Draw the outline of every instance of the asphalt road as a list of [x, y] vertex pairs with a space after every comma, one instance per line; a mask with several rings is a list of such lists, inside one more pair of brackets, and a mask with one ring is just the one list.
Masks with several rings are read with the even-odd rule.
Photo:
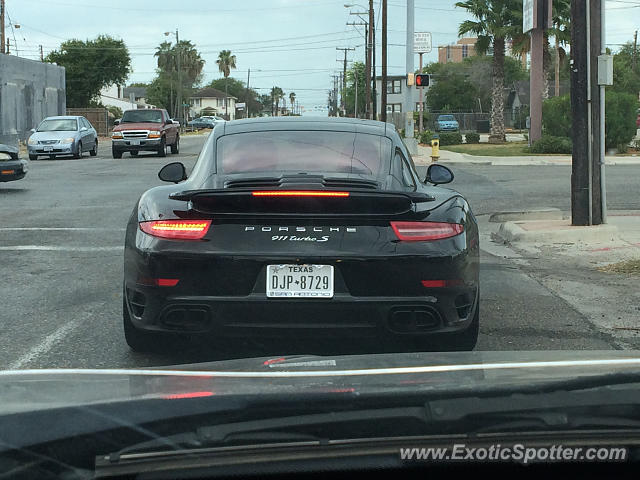
[[[166, 365], [249, 356], [314, 353], [353, 353], [353, 343], [273, 344], [243, 343], [222, 348], [207, 341], [183, 345], [164, 354], [137, 354], [130, 351], [124, 341], [121, 322], [122, 248], [125, 225], [135, 201], [144, 190], [159, 183], [156, 171], [171, 160], [180, 160], [191, 169], [205, 137], [183, 137], [179, 155], [162, 158], [142, 154], [135, 159], [127, 155], [118, 160], [111, 159], [109, 150], [103, 146], [98, 158], [86, 155], [80, 160], [43, 160], [31, 162], [31, 170], [23, 181], [0, 185], [0, 269], [3, 305], [0, 311], [0, 368], [125, 368]], [[613, 349], [615, 342], [588, 322], [585, 317], [528, 275], [517, 263], [483, 252], [481, 271], [481, 335], [478, 350], [581, 349]], [[569, 207], [570, 168], [557, 166], [507, 167], [457, 165], [455, 188], [467, 195], [477, 214], [516, 208]], [[640, 209], [640, 198], [635, 194], [640, 167], [614, 166], [607, 169], [610, 206]], [[355, 352], [362, 353], [376, 346], [368, 345]]]

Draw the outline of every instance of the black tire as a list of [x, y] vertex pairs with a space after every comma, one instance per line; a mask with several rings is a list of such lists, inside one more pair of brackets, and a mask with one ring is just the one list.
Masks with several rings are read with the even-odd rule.
[[51, 160], [54, 160], [56, 158], [55, 155], [50, 155], [47, 157]]
[[90, 156], [94, 156], [93, 157], [97, 156], [98, 152], [98, 143], [97, 138], [94, 144], [94, 146], [90, 152]]
[[158, 148], [158, 156], [161, 157], [166, 157], [166, 141], [165, 137], [162, 137], [161, 140], [160, 145]]
[[172, 146], [171, 144], [171, 154], [179, 154], [179, 145], [180, 139], [178, 135], [175, 142]]
[[130, 152], [131, 156], [135, 157], [139, 155], [137, 154], [140, 152], [136, 151], [132, 151]]
[[159, 335], [152, 332], [143, 331], [137, 328], [133, 324], [127, 307], [125, 294], [123, 292], [123, 325], [125, 340], [132, 351], [139, 352], [157, 352], [160, 348]]
[[82, 156], [82, 143], [80, 142], [79, 141], [77, 151], [73, 156], [74, 159], [80, 159]]
[[118, 159], [122, 158], [123, 152], [118, 150], [114, 148], [112, 148], [112, 156], [114, 159]]
[[29, 159], [33, 161], [33, 160], [37, 160], [38, 158], [38, 156], [36, 155], [29, 154]]

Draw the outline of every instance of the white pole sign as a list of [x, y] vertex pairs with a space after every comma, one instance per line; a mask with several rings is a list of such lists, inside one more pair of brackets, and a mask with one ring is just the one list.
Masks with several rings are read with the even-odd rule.
[[523, 33], [526, 33], [532, 30], [536, 27], [535, 20], [535, 14], [536, 0], [523, 0]]
[[431, 32], [414, 32], [414, 53], [430, 53], [432, 50], [432, 39]]

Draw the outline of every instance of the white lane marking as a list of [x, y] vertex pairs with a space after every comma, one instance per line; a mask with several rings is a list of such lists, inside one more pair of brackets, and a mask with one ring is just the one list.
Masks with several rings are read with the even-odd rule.
[[64, 246], [31, 245], [16, 245], [14, 246], [0, 246], [0, 251], [52, 251], [75, 252], [86, 253], [114, 251], [123, 251], [125, 247], [121, 246], [88, 247]]
[[125, 228], [111, 228], [89, 227], [0, 227], [0, 232], [3, 231], [125, 231]]
[[443, 372], [462, 371], [495, 370], [529, 368], [601, 367], [618, 366], [640, 367], [640, 357], [635, 358], [590, 360], [542, 361], [451, 365], [443, 365], [350, 370], [320, 371], [268, 371], [264, 372], [250, 371], [196, 371], [176, 370], [128, 369], [60, 369], [0, 370], [0, 376], [27, 375], [59, 375], [63, 374], [76, 375], [143, 375], [195, 377], [319, 377], [346, 376], [360, 376]]
[[65, 337], [80, 324], [80, 319], [76, 319], [68, 322], [44, 338], [44, 340], [8, 366], [9, 369], [18, 369], [51, 350], [56, 343], [60, 341]]

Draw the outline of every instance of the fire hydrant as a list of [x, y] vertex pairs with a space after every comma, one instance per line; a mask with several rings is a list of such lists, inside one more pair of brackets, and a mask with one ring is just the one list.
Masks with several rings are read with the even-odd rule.
[[432, 160], [432, 162], [436, 162], [440, 158], [439, 151], [439, 138], [433, 138], [431, 141], [432, 152], [431, 156]]

